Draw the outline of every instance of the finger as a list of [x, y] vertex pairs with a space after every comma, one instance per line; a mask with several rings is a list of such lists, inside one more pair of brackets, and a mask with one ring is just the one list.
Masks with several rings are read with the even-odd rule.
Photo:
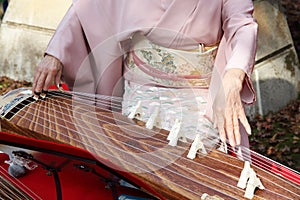
[[234, 113], [233, 120], [233, 128], [235, 139], [235, 141], [236, 145], [240, 145], [241, 144], [241, 140], [240, 129], [238, 116], [235, 114]]
[[54, 80], [55, 84], [56, 85], [62, 84], [61, 83], [62, 70], [60, 69], [56, 75], [55, 78], [55, 82]]
[[226, 118], [225, 130], [229, 141], [230, 145], [234, 147], [236, 145], [234, 132], [233, 125], [233, 116], [227, 115]]
[[50, 68], [46, 81], [45, 79], [45, 84], [43, 89], [46, 90], [50, 89], [49, 88], [53, 83], [54, 82], [55, 84], [56, 78], [57, 76], [60, 71], [61, 67], [61, 66], [58, 65], [60, 64], [52, 60], [51, 61], [49, 64], [51, 64], [52, 67]]
[[213, 126], [216, 130], [217, 126], [217, 121], [218, 121], [216, 116], [217, 115], [213, 114], [213, 120], [212, 118], [213, 124]]
[[222, 115], [218, 115], [216, 118], [216, 122], [220, 137], [221, 141], [225, 143], [226, 141], [226, 136], [225, 125], [224, 127], [225, 123], [224, 118], [223, 119]]
[[52, 73], [48, 74], [44, 82], [43, 90], [46, 91], [47, 91], [52, 84], [54, 79], [54, 75], [55, 74]]
[[244, 127], [248, 135], [251, 135], [251, 127], [247, 119], [245, 114], [244, 113], [240, 115], [239, 118], [241, 123]]
[[48, 73], [42, 72], [38, 78], [37, 82], [36, 80], [36, 85], [34, 91], [37, 92], [41, 92], [44, 86], [44, 83], [47, 76], [47, 74]]
[[40, 76], [41, 72], [37, 70], [34, 76], [34, 78], [32, 88], [32, 92], [33, 94], [35, 90], [37, 85], [38, 80]]
[[52, 69], [51, 71], [50, 69], [50, 73], [48, 73], [46, 78], [45, 81], [44, 85], [43, 90], [47, 91], [51, 85], [52, 85], [57, 73], [57, 70], [56, 69]]

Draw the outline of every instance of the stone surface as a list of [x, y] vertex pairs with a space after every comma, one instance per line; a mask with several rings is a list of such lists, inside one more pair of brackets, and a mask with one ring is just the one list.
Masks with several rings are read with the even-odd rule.
[[36, 65], [43, 56], [43, 52], [47, 44], [51, 37], [53, 32], [45, 32], [37, 30], [33, 30], [28, 28], [21, 28], [4, 24], [3, 23], [0, 32], [0, 47], [1, 51], [0, 58], [1, 61], [0, 66], [0, 76], [4, 75], [13, 78], [17, 80], [23, 80], [32, 81], [33, 73], [34, 68], [35, 70]]
[[252, 78], [257, 95], [257, 99], [256, 103], [251, 107], [253, 108], [248, 108], [248, 116], [254, 117], [255, 114], [265, 115], [272, 111], [276, 111], [282, 108], [288, 104], [292, 100], [297, 98], [298, 92], [297, 86], [299, 83], [299, 70], [289, 70], [289, 65], [296, 67], [297, 61], [293, 59], [293, 63], [289, 63], [291, 59], [295, 56], [296, 53], [294, 49], [287, 49], [281, 53], [257, 65], [253, 73]]
[[0, 47], [1, 51], [0, 58], [0, 76], [8, 76], [14, 79], [32, 81], [35, 67], [42, 57], [45, 49], [55, 30], [71, 3], [71, 0], [10, 0], [9, 6], [4, 16], [0, 29]]
[[55, 30], [58, 24], [71, 4], [71, 0], [14, 0], [10, 0], [8, 9], [3, 19], [3, 23], [12, 23], [20, 25], [24, 25], [33, 27], [37, 27], [47, 29]]
[[289, 28], [285, 17], [278, 4], [277, 0], [262, 0], [254, 2], [255, 8], [254, 16], [257, 20], [259, 28], [258, 42], [258, 46], [256, 60], [258, 60], [274, 52], [275, 51], [293, 43]]
[[281, 6], [277, 0], [262, 0], [258, 1], [255, 1], [255, 17], [257, 20], [259, 25], [258, 46], [255, 69], [253, 73], [252, 78], [257, 94], [257, 102], [251, 107], [247, 107], [247, 115], [252, 117], [257, 113], [264, 115], [271, 111], [277, 111], [287, 105], [291, 101], [297, 98], [297, 95], [300, 88], [300, 82], [299, 61], [294, 46], [288, 25]]

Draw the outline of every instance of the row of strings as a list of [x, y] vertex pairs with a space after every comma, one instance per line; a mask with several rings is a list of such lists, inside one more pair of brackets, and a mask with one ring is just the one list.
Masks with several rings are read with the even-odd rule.
[[[3, 186], [7, 188], [8, 193], [6, 193], [5, 188], [1, 196], [1, 198], [5, 199], [16, 200], [32, 200], [30, 199], [42, 200], [42, 198], [29, 188], [22, 182], [16, 178], [4, 173], [7, 170], [2, 166], [0, 166], [0, 175], [2, 176], [1, 179], [6, 179], [7, 181], [6, 185], [2, 183], [1, 184], [1, 189]], [[26, 194], [19, 190], [19, 188], [24, 188], [27, 190], [25, 191], [30, 191], [30, 194], [26, 193]], [[16, 191], [13, 191], [15, 190], [10, 188], [15, 188]], [[15, 187], [18, 186], [22, 186], [18, 188]]]
[[[70, 94], [75, 95], [80, 97], [79, 103], [85, 104], [85, 106], [94, 106], [94, 104], [100, 105], [104, 107], [109, 107], [113, 110], [121, 110], [121, 106], [122, 98], [99, 95], [94, 95], [82, 93], [74, 92], [69, 93], [63, 92], [58, 92], [52, 91], [53, 94], [57, 94], [57, 103], [48, 102], [54, 106], [59, 106], [59, 100], [61, 97], [61, 101], [66, 100], [70, 100]], [[266, 162], [262, 162], [258, 159], [252, 157], [252, 163], [258, 166], [268, 172], [269, 165], [266, 164], [273, 162], [266, 158]], [[196, 180], [192, 178], [183, 175], [169, 169], [165, 169], [168, 171], [188, 180], [205, 186], [210, 188], [210, 186], [200, 182], [200, 180]], [[81, 141], [76, 141], [90, 148], [93, 148], [97, 151], [107, 155], [108, 156], [112, 156], [101, 150], [96, 147]], [[210, 167], [194, 161], [187, 158], [183, 158], [189, 162], [193, 162], [193, 164], [199, 165], [210, 170], [218, 172], [217, 170]], [[231, 163], [222, 160], [218, 160], [212, 157], [208, 154], [207, 156], [216, 161], [242, 170], [239, 166], [235, 166]], [[186, 166], [180, 166], [176, 163], [173, 163], [179, 167], [186, 169], [184, 170], [191, 170], [195, 173], [208, 178], [213, 179], [198, 171], [194, 171], [190, 168], [186, 168]], [[235, 190], [242, 190], [228, 184], [221, 180], [213, 180], [221, 184], [234, 189]], [[172, 182], [174, 184], [184, 189], [189, 192], [193, 193], [200, 196], [202, 194], [198, 194], [194, 191], [179, 184]], [[133, 165], [120, 157], [119, 158], [123, 163], [127, 163], [129, 165]], [[33, 122], [47, 129], [51, 126], [44, 127], [44, 125], [37, 122]], [[98, 140], [97, 141], [98, 143], [104, 145], [110, 145]], [[268, 191], [270, 192], [283, 197], [284, 199], [284, 195], [279, 194], [272, 191]], [[80, 135], [83, 134], [75, 130], [70, 130]], [[284, 187], [279, 185], [277, 186], [284, 190], [288, 190]], [[147, 172], [154, 176], [158, 176], [155, 173]], [[34, 108], [29, 107], [29, 109], [33, 109], [32, 112], [27, 113], [34, 113]], [[166, 144], [168, 141], [157, 141]], [[64, 135], [66, 137], [71, 137], [63, 133], [59, 133]], [[296, 196], [300, 196], [292, 191], [287, 192], [294, 193]], [[144, 143], [143, 145], [149, 146], [151, 144]], [[138, 132], [134, 132], [138, 135], [143, 133]], [[110, 147], [115, 149], [119, 147], [114, 146]], [[156, 150], [156, 147], [152, 146], [150, 147]], [[251, 154], [257, 154], [250, 150]], [[167, 154], [173, 154], [170, 152], [164, 152]], [[106, 109], [107, 112], [111, 112], [111, 110]], [[136, 148], [138, 147], [130, 146], [130, 148]], [[125, 145], [129, 145], [131, 144], [122, 143]], [[158, 165], [155, 163], [151, 163], [149, 164]], [[291, 184], [290, 182], [286, 181], [287, 184]], [[120, 151], [125, 151], [120, 149], [116, 149]], [[48, 107], [44, 109], [52, 109]], [[80, 128], [84, 129], [87, 127], [82, 127]], [[112, 137], [108, 139], [114, 140]], [[65, 112], [60, 114], [65, 115]], [[69, 139], [74, 140], [74, 137]], [[95, 140], [95, 137], [90, 139]], [[229, 147], [229, 152], [232, 151]], [[119, 133], [113, 132], [116, 134], [121, 134]], [[184, 148], [182, 147], [178, 146], [178, 148]], [[62, 117], [60, 120], [64, 120]], [[124, 124], [123, 120], [121, 124]], [[98, 132], [93, 134], [99, 134]], [[116, 142], [122, 142], [121, 140]], [[169, 181], [168, 179], [163, 181]], [[83, 120], [81, 119], [75, 119], [78, 120]], [[220, 154], [221, 152], [216, 151]], [[164, 167], [162, 166], [156, 166], [159, 167]], [[73, 110], [72, 112], [77, 112]], [[14, 113], [17, 115], [19, 113]], [[87, 121], [83, 123], [88, 123]], [[159, 132], [155, 134], [160, 134]], [[84, 137], [89, 137], [85, 135]], [[154, 138], [156, 140], [160, 139]], [[141, 151], [145, 150], [139, 149]], [[150, 161], [144, 160], [146, 162]], [[250, 160], [250, 157], [247, 159]], [[273, 175], [272, 173], [269, 174]], [[94, 124], [91, 125], [94, 126]]]

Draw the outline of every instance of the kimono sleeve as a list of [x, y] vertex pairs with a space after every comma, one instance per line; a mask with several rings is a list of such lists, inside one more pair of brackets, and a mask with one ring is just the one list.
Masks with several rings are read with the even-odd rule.
[[222, 18], [223, 24], [222, 28], [224, 32], [225, 48], [225, 55], [227, 62], [226, 61], [225, 71], [232, 68], [238, 68], [243, 70], [247, 74], [243, 84], [243, 88], [241, 94], [242, 101], [247, 104], [252, 103], [255, 99], [255, 93], [253, 87], [252, 82], [250, 78], [254, 67], [257, 44], [257, 24], [255, 20], [252, 15], [254, 8], [252, 0], [224, 0], [223, 3]]
[[[89, 51], [89, 47], [86, 41], [86, 38], [83, 31], [79, 20], [77, 16], [73, 6], [71, 6], [61, 22], [60, 23], [56, 31], [51, 39], [45, 52], [45, 53], [53, 56], [60, 60], [63, 65], [63, 79], [68, 85], [72, 89], [75, 81], [77, 72], [81, 64], [87, 56]], [[85, 77], [88, 79], [90, 77]]]

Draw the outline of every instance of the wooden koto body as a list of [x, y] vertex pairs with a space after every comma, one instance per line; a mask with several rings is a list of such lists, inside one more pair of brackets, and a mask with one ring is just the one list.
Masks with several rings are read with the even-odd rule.
[[[2, 106], [1, 131], [5, 132], [14, 133], [28, 137], [68, 144], [88, 151], [95, 155], [101, 162], [110, 167], [128, 172], [155, 190], [159, 194], [158, 199], [200, 199], [204, 192], [214, 199], [244, 199], [244, 190], [237, 187], [237, 183], [244, 165], [244, 162], [217, 150], [212, 151], [204, 157], [198, 156], [193, 160], [186, 158], [191, 143], [178, 142], [176, 147], [169, 146], [167, 140], [168, 132], [164, 130], [149, 130], [145, 128], [144, 123], [136, 120], [131, 120], [117, 112], [113, 112], [92, 106], [89, 101], [77, 101], [75, 97], [69, 94], [55, 91], [48, 94], [46, 98], [35, 101], [30, 95], [18, 95], [27, 97], [16, 101], [9, 100], [11, 105]], [[276, 175], [260, 167], [252, 166], [266, 189], [256, 191], [253, 199], [300, 199], [300, 188], [298, 184]], [[8, 96], [2, 99], [2, 104], [5, 100]]]

